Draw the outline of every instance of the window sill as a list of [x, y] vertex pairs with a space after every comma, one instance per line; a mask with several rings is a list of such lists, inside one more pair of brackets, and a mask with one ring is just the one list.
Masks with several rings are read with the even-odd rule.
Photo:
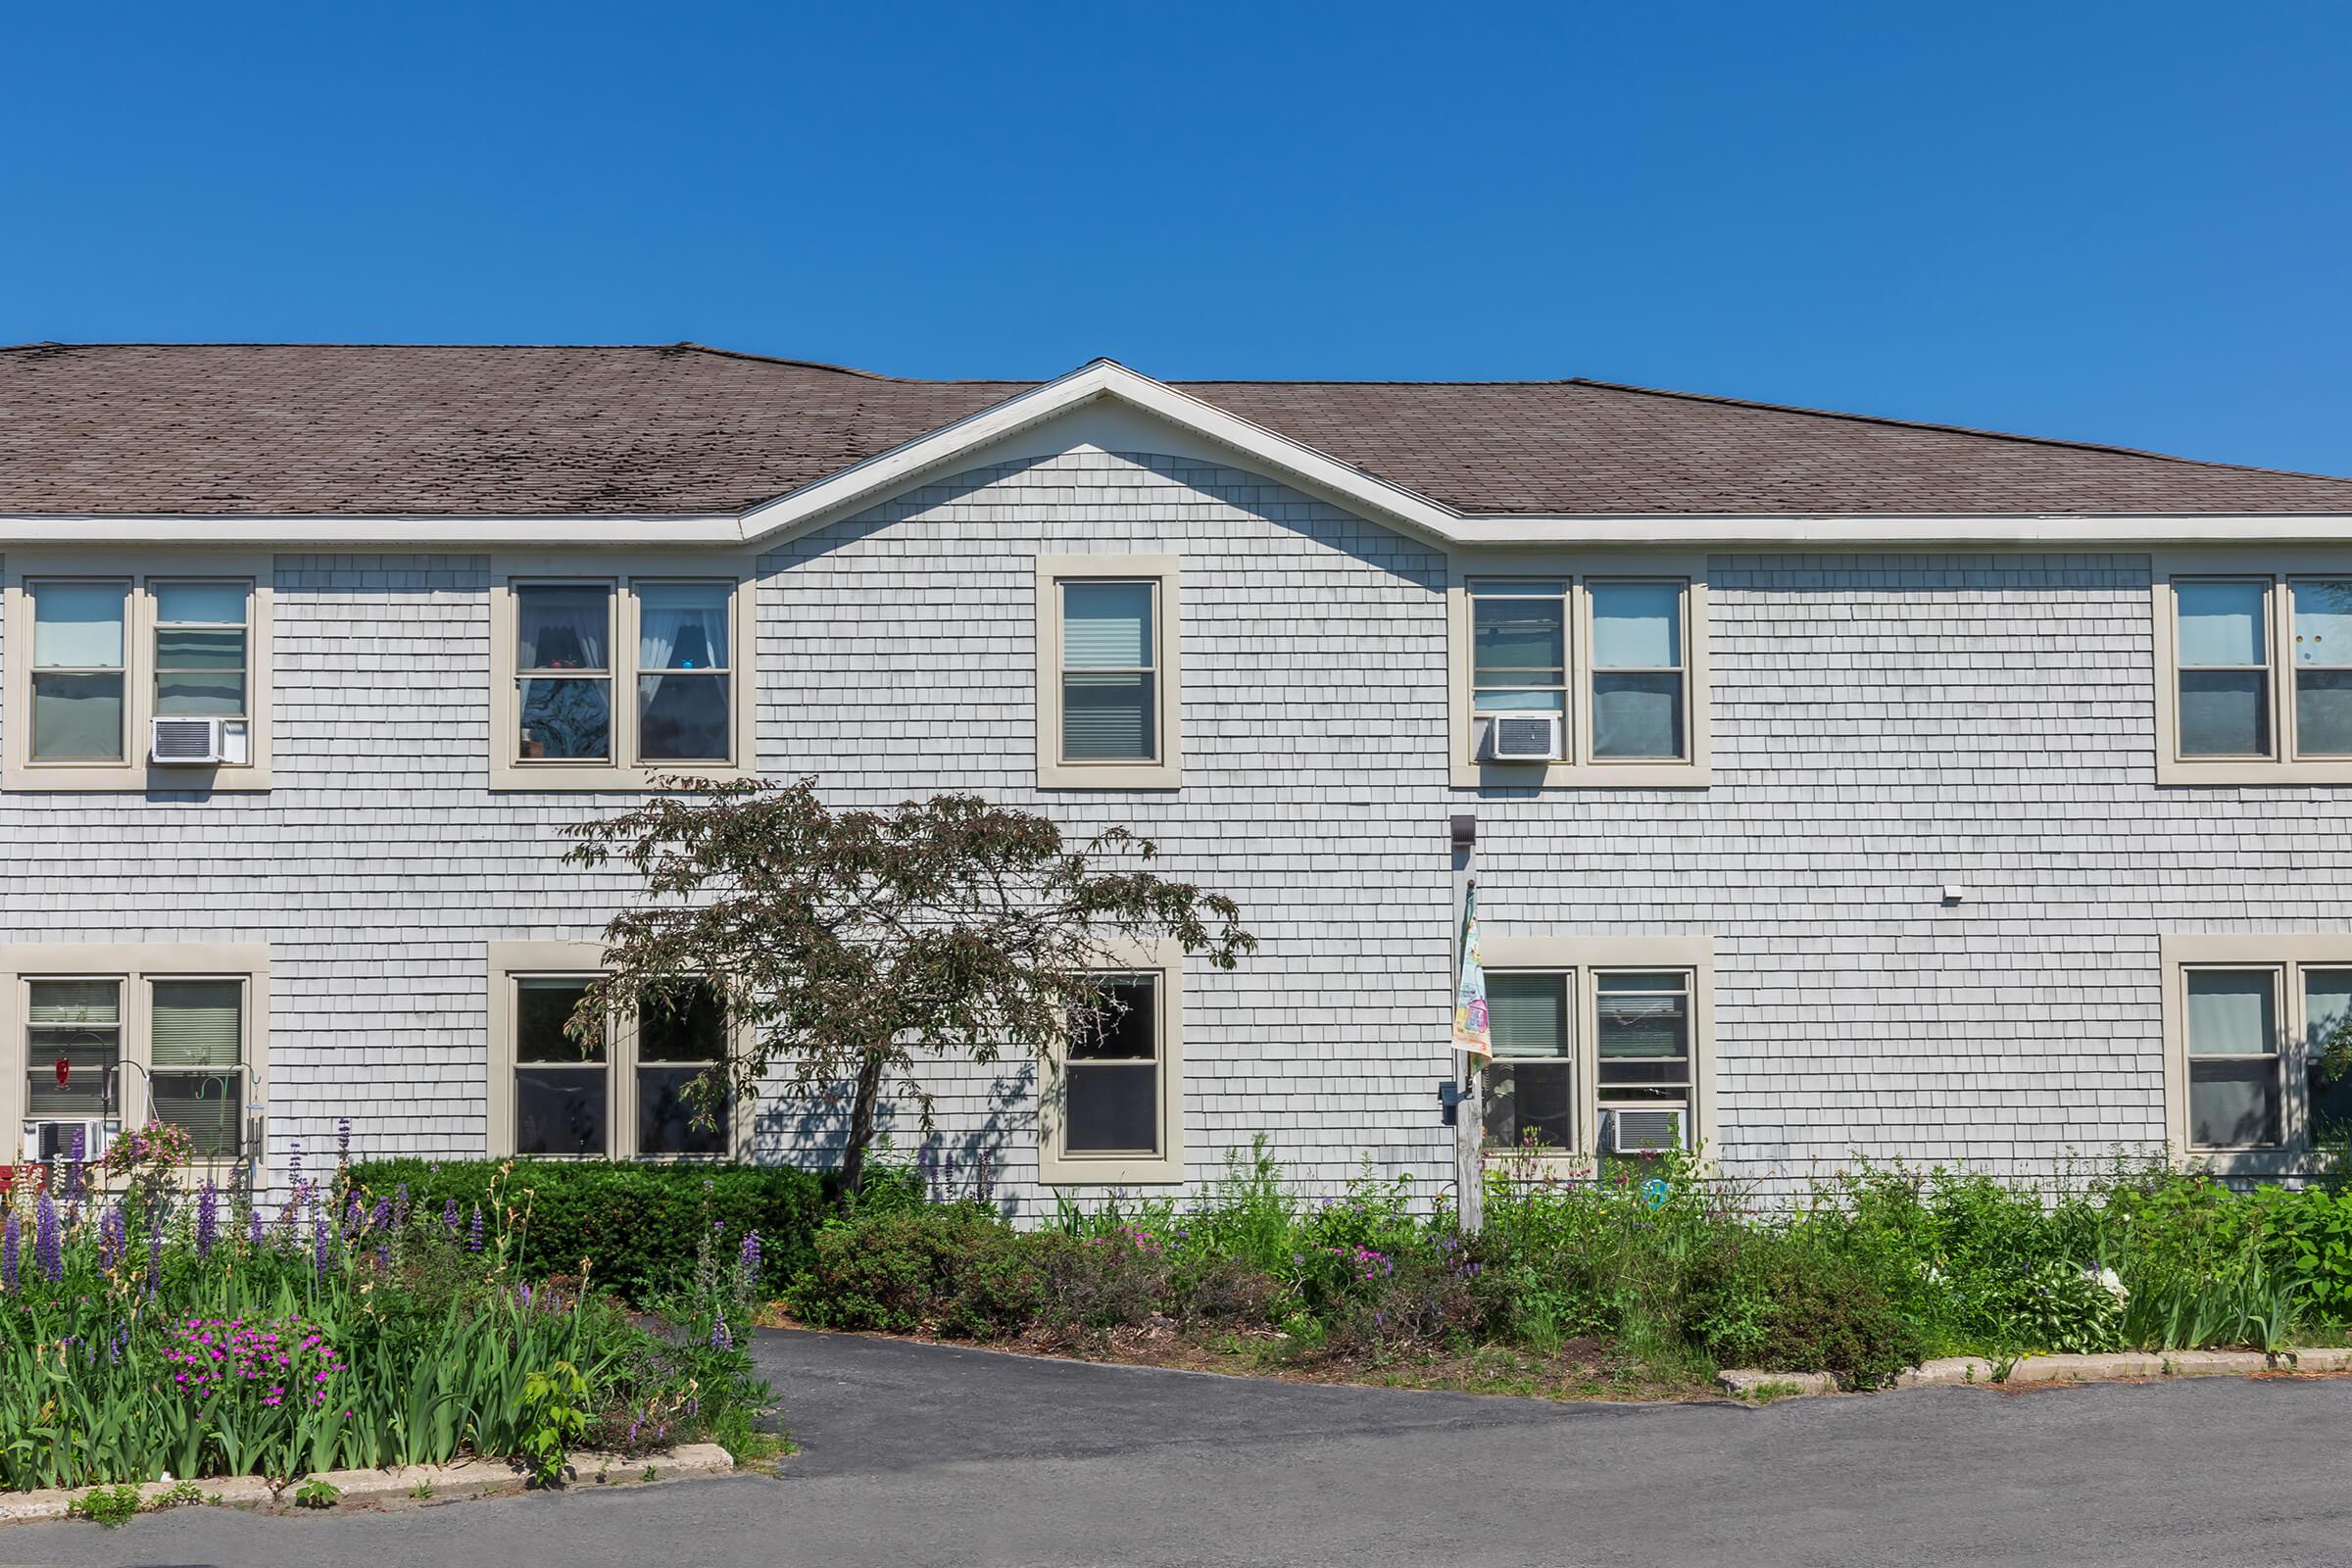
[[2212, 761], [2158, 760], [2155, 780], [2161, 786], [2296, 786], [2352, 784], [2352, 759], [2324, 760], [2220, 760]]
[[1173, 760], [1158, 763], [1041, 763], [1038, 770], [1038, 786], [1044, 789], [1078, 790], [1172, 790], [1182, 788], [1181, 762]]
[[1686, 761], [1597, 762], [1583, 763], [1495, 761], [1483, 759], [1462, 759], [1453, 764], [1451, 782], [1455, 788], [1658, 788], [1704, 789], [1711, 786], [1711, 768], [1704, 760]]
[[1499, 1176], [1532, 1184], [1590, 1180], [1596, 1172], [1596, 1161], [1592, 1155], [1562, 1151], [1532, 1152], [1517, 1150], [1492, 1149], [1481, 1152], [1481, 1168], [1490, 1176]]
[[266, 762], [212, 766], [119, 764], [42, 764], [12, 762], [7, 764], [0, 788], [10, 792], [96, 792], [156, 794], [197, 793], [204, 794], [265, 792], [272, 787], [270, 765]]
[[756, 777], [756, 768], [731, 763], [723, 765], [684, 763], [650, 766], [554, 762], [494, 762], [490, 765], [488, 787], [493, 791], [548, 793], [582, 792], [642, 792], [656, 789], [655, 779], [683, 777], [699, 782], [728, 782]]
[[1069, 1156], [1039, 1150], [1040, 1183], [1049, 1186], [1105, 1186], [1180, 1184], [1184, 1179], [1181, 1153], [1162, 1156], [1140, 1155], [1122, 1156]]

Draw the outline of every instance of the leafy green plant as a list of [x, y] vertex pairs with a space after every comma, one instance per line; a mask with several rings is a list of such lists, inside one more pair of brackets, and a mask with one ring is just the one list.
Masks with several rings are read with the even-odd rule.
[[589, 1381], [572, 1362], [564, 1359], [542, 1371], [534, 1371], [525, 1376], [518, 1451], [526, 1460], [533, 1481], [542, 1487], [560, 1483], [567, 1453], [588, 1425]]
[[295, 1489], [294, 1501], [296, 1506], [311, 1509], [324, 1509], [333, 1507], [342, 1497], [341, 1489], [322, 1479], [314, 1477]]
[[97, 1488], [68, 1503], [69, 1516], [83, 1519], [107, 1529], [119, 1528], [142, 1510], [142, 1495], [140, 1488], [134, 1485], [123, 1485]]

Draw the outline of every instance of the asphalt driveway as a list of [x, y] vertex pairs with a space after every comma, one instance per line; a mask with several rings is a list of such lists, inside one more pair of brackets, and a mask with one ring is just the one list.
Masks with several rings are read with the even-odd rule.
[[804, 1450], [779, 1479], [751, 1478], [432, 1506], [373, 1515], [270, 1519], [201, 1508], [142, 1519], [114, 1534], [79, 1525], [0, 1530], [0, 1563], [441, 1566], [445, 1564], [1113, 1565], [1346, 1564], [1777, 1564], [2330, 1565], [2352, 1561], [2352, 1501], [2341, 1442], [2352, 1416], [2352, 1381], [2205, 1381], [2015, 1394], [1960, 1389], [1785, 1402], [1768, 1407], [1585, 1405], [1277, 1384], [1046, 1361], [875, 1341], [765, 1333], [758, 1347]]

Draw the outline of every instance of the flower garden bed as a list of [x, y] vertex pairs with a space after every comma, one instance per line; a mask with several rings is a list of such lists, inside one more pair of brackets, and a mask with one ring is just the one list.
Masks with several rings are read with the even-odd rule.
[[1794, 1203], [1766, 1204], [1677, 1160], [1626, 1161], [1579, 1183], [1506, 1170], [1490, 1182], [1485, 1230], [1464, 1237], [1444, 1205], [1418, 1205], [1404, 1185], [1363, 1180], [1344, 1201], [1301, 1202], [1261, 1149], [1195, 1203], [1134, 1202], [1112, 1194], [1023, 1230], [982, 1199], [873, 1201], [815, 1235], [812, 1263], [786, 1292], [780, 1309], [806, 1326], [969, 1341], [1042, 1352], [1307, 1378], [1609, 1397], [1710, 1396], [1720, 1366], [1781, 1368], [1846, 1388], [1888, 1387], [1954, 1355], [2009, 1368], [2053, 1355], [2240, 1350], [2277, 1358], [2352, 1337], [2352, 1191], [2335, 1178], [2242, 1193], [2199, 1174], [2118, 1164], [2041, 1190], [1955, 1170], [1866, 1169], [1827, 1182]]
[[290, 1195], [263, 1204], [208, 1184], [188, 1193], [169, 1140], [122, 1141], [145, 1152], [112, 1172], [114, 1191], [96, 1190], [77, 1167], [14, 1187], [0, 1216], [0, 1494], [157, 1483], [166, 1474], [209, 1490], [215, 1478], [255, 1477], [278, 1487], [323, 1472], [510, 1460], [543, 1483], [560, 1481], [570, 1452], [589, 1446], [630, 1457], [708, 1438], [744, 1452], [765, 1446], [755, 1421], [766, 1394], [734, 1342], [761, 1282], [760, 1241], [704, 1225], [691, 1288], [662, 1300], [625, 1303], [602, 1290], [593, 1267], [547, 1279], [522, 1268], [534, 1194], [515, 1182], [491, 1186], [478, 1204], [416, 1205], [406, 1189], [367, 1193], [341, 1164], [318, 1181], [294, 1171]]

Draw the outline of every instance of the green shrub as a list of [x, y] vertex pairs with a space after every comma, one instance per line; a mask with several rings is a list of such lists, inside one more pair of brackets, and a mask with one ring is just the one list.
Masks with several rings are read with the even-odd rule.
[[789, 1291], [787, 1300], [801, 1320], [819, 1327], [895, 1332], [933, 1331], [947, 1337], [986, 1339], [1016, 1333], [1029, 1326], [1047, 1304], [1054, 1250], [1080, 1246], [1063, 1236], [1022, 1236], [992, 1211], [975, 1204], [958, 1204], [859, 1214], [830, 1224], [815, 1235], [810, 1265]]
[[[790, 1279], [811, 1261], [810, 1238], [832, 1209], [832, 1178], [789, 1167], [731, 1164], [660, 1165], [516, 1160], [503, 1187], [506, 1203], [527, 1213], [527, 1226], [519, 1229], [521, 1255], [509, 1262], [527, 1278], [577, 1277], [586, 1261], [594, 1284], [644, 1304], [689, 1290], [703, 1240], [717, 1226], [730, 1252], [750, 1231], [761, 1237], [764, 1281], [772, 1287]], [[414, 1209], [431, 1221], [454, 1200], [461, 1229], [469, 1225], [474, 1204], [487, 1202], [491, 1182], [505, 1162], [394, 1159], [357, 1164], [350, 1174], [356, 1186], [380, 1199], [406, 1185]]]
[[1783, 1371], [1829, 1372], [1847, 1388], [1876, 1388], [1925, 1357], [1919, 1328], [1901, 1311], [1884, 1281], [1805, 1229], [1758, 1230], [1727, 1239], [1705, 1269], [1709, 1277], [1692, 1292], [1689, 1323], [1694, 1340], [1720, 1362]]

